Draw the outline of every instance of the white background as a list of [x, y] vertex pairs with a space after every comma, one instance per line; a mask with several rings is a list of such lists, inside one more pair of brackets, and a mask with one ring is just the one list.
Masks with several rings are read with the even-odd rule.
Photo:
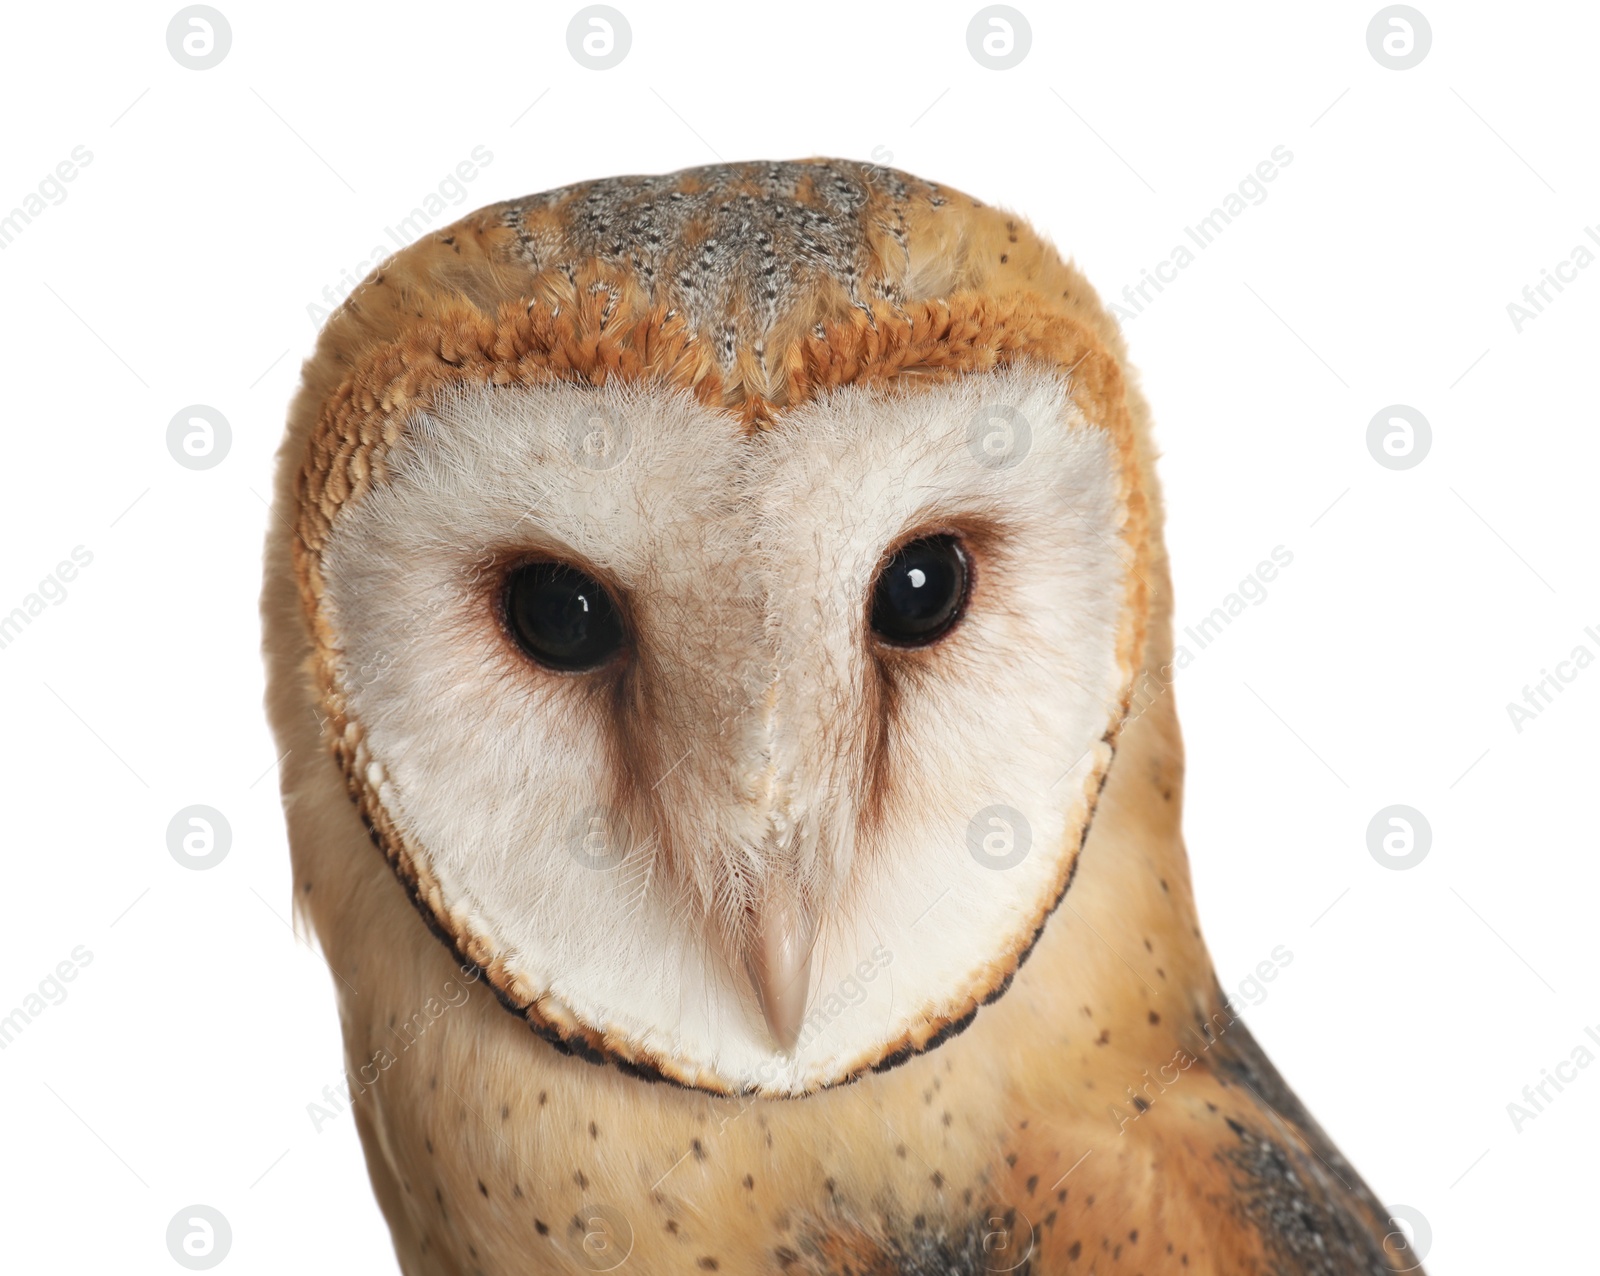
[[[1023, 0], [1034, 44], [1015, 70], [984, 69], [965, 44], [975, 4], [619, 4], [632, 24], [632, 51], [613, 71], [580, 67], [564, 38], [575, 5], [217, 4], [232, 24], [232, 50], [214, 70], [187, 70], [166, 49], [174, 5], [13, 6], [0, 55], [0, 213], [18, 203], [79, 144], [93, 160], [0, 254], [6, 469], [0, 520], [0, 614], [19, 604], [75, 545], [94, 560], [0, 655], [8, 825], [0, 1016], [82, 944], [93, 961], [0, 1055], [5, 1133], [0, 1179], [7, 1270], [173, 1272], [164, 1230], [180, 1206], [210, 1203], [234, 1228], [226, 1272], [381, 1272], [393, 1262], [347, 1114], [315, 1131], [305, 1109], [342, 1071], [328, 971], [289, 930], [289, 871], [261, 690], [256, 606], [272, 452], [314, 325], [309, 310], [479, 144], [493, 155], [452, 212], [586, 178], [736, 159], [829, 154], [888, 162], [1022, 212], [1114, 298], [1281, 144], [1294, 161], [1126, 330], [1156, 413], [1180, 626], [1195, 623], [1279, 544], [1295, 561], [1178, 681], [1190, 761], [1187, 829], [1203, 924], [1225, 987], [1282, 944], [1295, 956], [1248, 1018], [1276, 1063], [1383, 1199], [1422, 1212], [1435, 1274], [1589, 1269], [1600, 1066], [1590, 1068], [1517, 1132], [1506, 1108], [1600, 1024], [1593, 791], [1598, 664], [1518, 733], [1505, 708], [1600, 625], [1594, 562], [1598, 268], [1585, 270], [1517, 333], [1506, 308], [1600, 224], [1593, 7], [1421, 5], [1433, 28], [1432, 51], [1410, 71], [1379, 66], [1364, 36], [1377, 5], [1051, 5]], [[193, 802], [221, 809], [234, 838], [220, 866], [196, 873], [168, 855], [167, 821]], [[1392, 802], [1423, 811], [1434, 837], [1425, 862], [1394, 872], [1367, 853], [1367, 821]], [[168, 420], [196, 402], [227, 416], [233, 447], [216, 469], [182, 469], [165, 448]], [[1367, 422], [1395, 402], [1425, 414], [1434, 442], [1420, 466], [1392, 472], [1367, 453]]]

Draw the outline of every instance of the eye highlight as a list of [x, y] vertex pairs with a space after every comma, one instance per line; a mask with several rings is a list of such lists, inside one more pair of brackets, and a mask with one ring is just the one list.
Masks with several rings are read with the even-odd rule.
[[913, 540], [898, 549], [882, 569], [874, 585], [871, 612], [871, 627], [880, 639], [892, 645], [908, 647], [926, 646], [942, 638], [962, 616], [967, 600], [970, 569], [966, 553], [954, 535], [934, 535]]
[[507, 575], [504, 593], [504, 611], [507, 628], [522, 651], [539, 664], [556, 671], [569, 672], [596, 668], [609, 660], [623, 646], [624, 632], [618, 608], [603, 586], [582, 571], [563, 563], [541, 562], [516, 567]]

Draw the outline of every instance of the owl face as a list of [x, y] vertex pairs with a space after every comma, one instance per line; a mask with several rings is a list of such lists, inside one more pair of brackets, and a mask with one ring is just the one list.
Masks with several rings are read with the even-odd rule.
[[891, 1064], [941, 1041], [1005, 988], [1067, 886], [1127, 704], [1140, 625], [1138, 486], [1126, 439], [1058, 361], [1020, 359], [951, 377], [905, 376], [822, 389], [761, 423], [658, 379], [613, 377], [602, 384], [448, 379], [391, 426], [381, 455], [327, 520], [306, 568], [308, 617], [319, 643], [320, 695], [354, 799], [434, 929], [487, 976], [507, 1006], [576, 1051], [717, 1092], [794, 1096]]

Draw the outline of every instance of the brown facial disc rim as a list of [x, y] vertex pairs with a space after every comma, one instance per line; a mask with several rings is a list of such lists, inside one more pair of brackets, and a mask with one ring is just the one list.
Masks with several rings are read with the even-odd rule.
[[521, 988], [490, 940], [450, 913], [438, 881], [389, 817], [369, 780], [370, 757], [361, 726], [350, 713], [337, 677], [338, 637], [324, 606], [322, 555], [339, 510], [386, 480], [385, 459], [412, 415], [448, 388], [463, 385], [605, 384], [612, 377], [690, 389], [702, 402], [736, 412], [750, 431], [765, 428], [778, 414], [828, 388], [852, 384], [898, 389], [1022, 363], [1038, 363], [1068, 374], [1072, 397], [1088, 421], [1108, 432], [1118, 450], [1125, 539], [1130, 553], [1116, 652], [1124, 683], [1120, 712], [1103, 738], [1108, 754], [1090, 778], [1083, 832], [1023, 942], [991, 962], [974, 987], [888, 1044], [806, 1094], [896, 1066], [951, 1039], [1007, 990], [1070, 885], [1109, 770], [1143, 653], [1148, 602], [1145, 580], [1148, 512], [1120, 367], [1088, 328], [1027, 293], [999, 298], [971, 292], [891, 308], [882, 302], [819, 328], [789, 352], [783, 401], [725, 395], [703, 356], [705, 346], [674, 312], [625, 313], [602, 291], [574, 307], [505, 305], [495, 321], [464, 304], [366, 352], [322, 406], [297, 475], [297, 521], [291, 552], [312, 646], [311, 672], [325, 720], [322, 729], [363, 822], [425, 921], [466, 970], [479, 971], [503, 1005], [559, 1050], [635, 1075], [722, 1095], [752, 1092], [592, 1028], [546, 994]]

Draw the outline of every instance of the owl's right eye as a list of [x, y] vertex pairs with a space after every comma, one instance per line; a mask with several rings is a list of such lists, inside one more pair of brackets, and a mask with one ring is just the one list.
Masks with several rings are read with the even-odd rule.
[[523, 565], [512, 570], [506, 578], [504, 602], [506, 625], [520, 648], [533, 660], [553, 670], [567, 672], [593, 669], [607, 662], [623, 646], [624, 630], [618, 610], [605, 588], [588, 575], [567, 564], [544, 562]]

